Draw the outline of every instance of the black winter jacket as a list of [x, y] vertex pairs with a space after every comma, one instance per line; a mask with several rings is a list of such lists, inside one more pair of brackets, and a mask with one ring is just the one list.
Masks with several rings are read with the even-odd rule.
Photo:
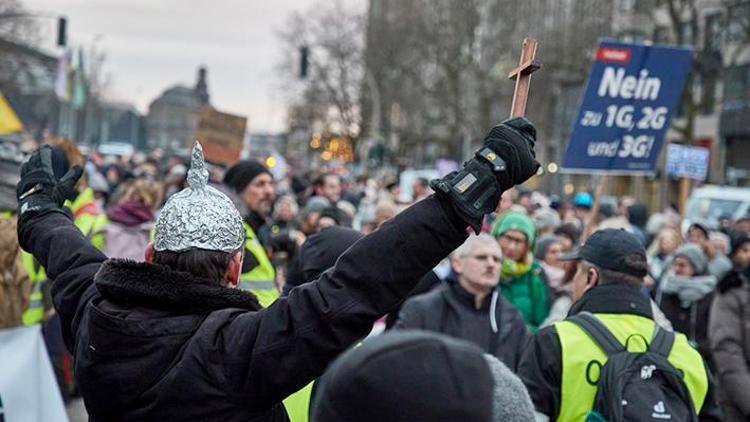
[[390, 311], [414, 286], [418, 279], [466, 239], [465, 226], [446, 204], [433, 197], [411, 207], [350, 248], [330, 271], [325, 272], [318, 280], [299, 287], [264, 310], [260, 308], [253, 294], [225, 288], [158, 265], [109, 260], [93, 247], [73, 225], [69, 216], [59, 210], [25, 217], [19, 224], [19, 243], [43, 264], [51, 281], [55, 307], [60, 315], [65, 340], [75, 359], [75, 375], [92, 421], [200, 420], [223, 421], [288, 420], [280, 401], [317, 377], [336, 356], [370, 331], [373, 321]]
[[711, 305], [714, 297], [713, 293], [708, 294], [702, 298], [690, 304], [687, 308], [683, 308], [679, 296], [675, 294], [664, 293], [661, 298], [660, 308], [672, 324], [675, 331], [685, 334], [689, 341], [694, 344], [708, 365], [713, 371], [713, 364], [708, 336], [709, 317]]
[[[531, 337], [520, 364], [518, 374], [526, 386], [537, 411], [546, 415], [554, 422], [559, 413], [561, 396], [562, 368], [561, 344], [554, 325], [542, 329]], [[571, 308], [569, 315], [585, 311], [593, 313], [632, 314], [653, 319], [650, 300], [637, 289], [624, 284], [612, 283], [598, 286], [587, 291]], [[716, 400], [715, 390], [710, 372], [707, 371], [709, 383], [707, 394], [699, 416], [699, 421], [721, 421], [721, 413]]]
[[[399, 329], [422, 329], [437, 332], [472, 342], [499, 359], [515, 372], [530, 333], [521, 315], [512, 304], [496, 291], [496, 294], [488, 296], [478, 310], [475, 306], [474, 296], [465, 290], [455, 281], [449, 281], [427, 293], [410, 298], [404, 303], [394, 328]], [[495, 303], [494, 321], [497, 332], [493, 331], [493, 319], [490, 314], [493, 299]]]

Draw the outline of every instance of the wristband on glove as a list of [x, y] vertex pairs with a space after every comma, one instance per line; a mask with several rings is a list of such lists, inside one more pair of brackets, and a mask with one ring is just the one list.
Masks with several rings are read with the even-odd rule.
[[30, 157], [28, 161], [22, 165], [20, 177], [17, 187], [17, 196], [19, 208], [19, 217], [30, 211], [40, 212], [52, 209], [61, 209], [65, 200], [73, 196], [75, 185], [83, 172], [82, 166], [74, 166], [59, 180], [55, 177], [52, 167], [51, 149], [48, 145], [44, 145]]
[[488, 147], [484, 147], [475, 153], [475, 158], [468, 161], [460, 171], [450, 173], [441, 179], [436, 179], [430, 182], [430, 186], [438, 195], [448, 198], [456, 211], [466, 223], [470, 225], [477, 234], [480, 232], [484, 215], [494, 211], [503, 192], [498, 182], [498, 174], [507, 171], [506, 162]]
[[484, 146], [464, 166], [460, 171], [449, 174], [443, 178], [431, 182], [432, 187], [438, 195], [448, 199], [459, 216], [478, 233], [480, 231], [484, 215], [494, 211], [502, 193], [513, 186], [524, 182], [535, 174], [539, 167], [535, 157], [534, 147], [536, 140], [536, 130], [526, 118], [511, 118], [495, 126], [485, 138]]

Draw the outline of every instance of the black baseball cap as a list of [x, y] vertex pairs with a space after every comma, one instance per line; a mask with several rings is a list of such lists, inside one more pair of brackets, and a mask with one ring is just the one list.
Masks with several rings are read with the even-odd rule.
[[646, 263], [646, 252], [641, 242], [632, 234], [621, 229], [604, 229], [593, 233], [578, 250], [561, 256], [561, 261], [585, 260], [602, 268], [644, 278], [647, 274], [647, 265], [633, 265], [628, 263], [626, 257], [636, 255], [642, 258], [642, 262]]

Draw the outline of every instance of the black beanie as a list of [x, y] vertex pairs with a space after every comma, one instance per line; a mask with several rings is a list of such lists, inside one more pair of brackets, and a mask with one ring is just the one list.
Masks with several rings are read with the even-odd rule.
[[254, 160], [243, 160], [231, 167], [227, 172], [224, 177], [223, 183], [234, 189], [236, 193], [241, 193], [247, 185], [251, 183], [254, 178], [260, 174], [265, 173], [271, 175], [270, 171], [258, 161]]
[[735, 230], [730, 234], [731, 245], [730, 256], [734, 256], [735, 253], [746, 243], [750, 242], [750, 236], [747, 232]]
[[373, 422], [408, 422], [419, 421], [442, 422], [488, 422], [492, 420], [494, 382], [481, 350], [468, 342], [429, 332], [408, 330], [388, 333], [368, 340], [340, 356], [318, 382], [318, 390], [311, 410], [312, 422], [342, 422], [346, 421]]

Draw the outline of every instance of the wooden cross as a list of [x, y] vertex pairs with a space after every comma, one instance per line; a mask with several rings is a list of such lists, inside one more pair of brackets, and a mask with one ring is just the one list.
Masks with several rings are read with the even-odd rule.
[[515, 86], [511, 108], [510, 117], [523, 117], [525, 113], [530, 83], [531, 73], [541, 68], [541, 65], [535, 58], [537, 46], [537, 40], [532, 38], [525, 38], [523, 42], [522, 52], [519, 63], [519, 66], [509, 73], [509, 79], [515, 80]]

